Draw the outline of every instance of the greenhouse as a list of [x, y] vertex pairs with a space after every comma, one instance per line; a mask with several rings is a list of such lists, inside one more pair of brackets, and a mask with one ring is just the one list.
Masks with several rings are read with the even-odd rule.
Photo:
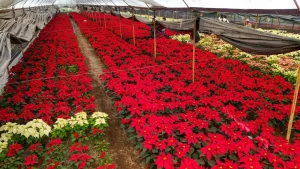
[[298, 97], [300, 82], [300, 0], [229, 0], [225, 1], [211, 0], [24, 0], [1, 0], [0, 7], [0, 169], [179, 169], [293, 169], [300, 168], [300, 112]]

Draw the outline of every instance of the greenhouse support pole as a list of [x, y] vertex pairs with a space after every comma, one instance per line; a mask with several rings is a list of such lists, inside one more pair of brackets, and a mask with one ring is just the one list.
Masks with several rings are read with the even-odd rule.
[[161, 11], [159, 9], [159, 14], [158, 12], [159, 15], [159, 19], [161, 16]]
[[272, 17], [271, 28], [273, 27], [273, 19]]
[[96, 10], [95, 13], [95, 22], [98, 23], [97, 12]]
[[153, 28], [154, 34], [154, 58], [156, 58], [156, 52], [157, 48], [156, 44], [157, 46], [156, 41], [156, 21], [155, 10], [153, 15], [154, 19], [153, 17], [154, 26]]
[[102, 27], [102, 22], [100, 21], [102, 21], [101, 17], [102, 13], [100, 8], [99, 17], [100, 24]]
[[173, 9], [173, 20], [175, 20], [175, 11]]
[[120, 6], [119, 9], [119, 19], [120, 31], [120, 35], [122, 39], [122, 26], [121, 19]]
[[104, 17], [105, 27], [106, 29], [106, 14], [104, 12]]
[[194, 15], [194, 22], [193, 37], [193, 49], [192, 64], [192, 82], [196, 81], [195, 80], [195, 53], [196, 39], [196, 22], [197, 18], [195, 14]]
[[295, 110], [297, 102], [297, 98], [299, 90], [300, 82], [300, 67], [298, 67], [297, 74], [297, 78], [295, 88], [293, 100], [291, 111], [289, 119], [287, 134], [286, 138], [289, 143], [292, 128], [294, 117]]
[[258, 17], [259, 17], [257, 13], [255, 25], [255, 29], [257, 29], [258, 23]]
[[278, 18], [278, 24], [280, 27], [280, 18]]
[[110, 29], [112, 33], [112, 14], [110, 14]]
[[294, 23], [293, 21], [292, 31], [294, 31]]
[[134, 8], [132, 8], [132, 20], [133, 34], [133, 41], [135, 47], [135, 31], [134, 18]]

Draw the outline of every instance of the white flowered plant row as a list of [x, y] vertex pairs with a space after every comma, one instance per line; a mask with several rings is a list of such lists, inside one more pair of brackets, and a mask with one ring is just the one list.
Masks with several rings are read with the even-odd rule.
[[59, 118], [57, 120], [54, 124], [53, 127], [50, 126], [42, 120], [40, 119], [35, 119], [26, 123], [25, 125], [9, 122], [8, 122], [4, 125], [0, 127], [0, 132], [2, 132], [0, 139], [0, 153], [5, 149], [7, 148], [8, 144], [8, 143], [11, 139], [13, 135], [18, 135], [23, 136], [27, 138], [32, 137], [37, 139], [41, 138], [45, 136], [49, 136], [51, 132], [61, 129], [67, 126], [72, 128], [76, 126], [82, 126], [87, 124], [88, 126], [90, 120], [94, 121], [92, 126], [98, 126], [105, 125], [107, 124], [106, 120], [108, 119], [108, 115], [106, 113], [100, 112], [94, 112], [89, 118], [86, 112], [79, 112], [69, 119], [65, 119]]

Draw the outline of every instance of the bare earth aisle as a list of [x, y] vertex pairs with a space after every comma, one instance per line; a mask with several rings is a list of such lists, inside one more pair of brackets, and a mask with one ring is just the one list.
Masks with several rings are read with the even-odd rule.
[[94, 89], [93, 95], [95, 96], [97, 109], [98, 111], [102, 111], [107, 113], [110, 117], [109, 123], [109, 127], [106, 134], [107, 139], [110, 144], [110, 148], [109, 153], [112, 157], [113, 161], [116, 165], [118, 169], [140, 169], [144, 168], [139, 165], [138, 154], [131, 144], [126, 136], [124, 131], [120, 128], [120, 120], [116, 118], [117, 113], [113, 107], [111, 100], [107, 94], [105, 93], [105, 89], [104, 85], [100, 82], [99, 76], [105, 66], [103, 64], [99, 57], [89, 43], [85, 36], [81, 33], [80, 29], [75, 22], [71, 18], [71, 22], [78, 41], [79, 47], [82, 53], [86, 58], [87, 65], [89, 69], [89, 73], [90, 73], [93, 80], [92, 85]]

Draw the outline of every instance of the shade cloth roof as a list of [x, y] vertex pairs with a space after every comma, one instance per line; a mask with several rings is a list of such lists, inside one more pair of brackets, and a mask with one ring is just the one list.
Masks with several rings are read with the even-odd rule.
[[[296, 4], [300, 1], [300, 0], [228, 0], [224, 1], [218, 0], [73, 0], [76, 4], [87, 5], [115, 6], [124, 7], [149, 8], [154, 9], [169, 9], [198, 10], [211, 11], [230, 12], [253, 13], [278, 14], [300, 15]], [[1, 0], [4, 1], [11, 1], [10, 5], [15, 4], [15, 8], [29, 7], [50, 5], [56, 3], [62, 0]]]
[[[300, 50], [300, 40], [298, 39], [286, 37], [260, 31], [247, 27], [229, 23], [221, 22], [217, 19], [207, 18], [202, 17], [197, 19], [197, 25], [196, 27], [200, 32], [216, 34], [218, 37], [236, 47], [246, 52], [254, 54], [269, 55], [286, 53], [298, 50]], [[173, 22], [166, 21], [162, 21], [156, 20], [156, 29], [163, 27], [179, 32], [192, 32], [194, 28], [194, 19], [182, 19], [184, 20], [172, 21]], [[154, 23], [148, 19], [143, 17], [138, 16], [134, 16], [135, 20], [142, 22], [152, 28], [154, 27]], [[132, 15], [122, 14], [120, 16], [128, 19], [132, 18]], [[111, 12], [115, 15], [120, 15], [116, 12]]]

